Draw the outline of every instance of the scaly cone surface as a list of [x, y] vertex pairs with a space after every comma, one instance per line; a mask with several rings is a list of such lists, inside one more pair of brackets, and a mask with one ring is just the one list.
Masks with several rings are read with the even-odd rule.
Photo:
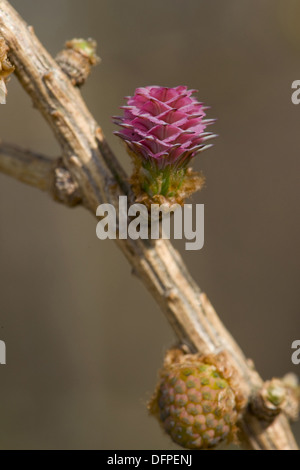
[[131, 180], [132, 185], [138, 199], [143, 202], [177, 202], [182, 204], [185, 198], [203, 186], [203, 177], [192, 172], [188, 165], [196, 155], [211, 146], [206, 143], [216, 135], [205, 131], [208, 125], [213, 123], [214, 119], [205, 119], [205, 107], [192, 96], [195, 90], [189, 90], [184, 86], [171, 88], [156, 86], [148, 86], [141, 88], [137, 88], [133, 96], [126, 97], [127, 105], [120, 108], [124, 110], [124, 115], [114, 117], [114, 122], [121, 127], [121, 131], [115, 132], [126, 144], [128, 150], [133, 159], [135, 170]]

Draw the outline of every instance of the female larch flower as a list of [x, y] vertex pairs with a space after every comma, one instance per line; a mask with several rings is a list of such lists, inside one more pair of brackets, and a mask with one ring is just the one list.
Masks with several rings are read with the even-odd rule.
[[128, 105], [120, 107], [125, 111], [122, 117], [114, 117], [114, 122], [123, 129], [115, 134], [125, 141], [129, 153], [133, 159], [135, 169], [131, 181], [133, 189], [139, 201], [146, 204], [153, 203], [183, 203], [184, 199], [194, 192], [202, 187], [204, 180], [202, 176], [191, 171], [189, 164], [196, 155], [211, 146], [205, 143], [216, 135], [205, 131], [207, 126], [213, 123], [214, 119], [205, 119], [205, 107], [192, 96], [196, 90], [188, 90], [186, 86], [178, 86], [174, 88], [155, 86], [148, 86], [136, 89], [134, 96], [126, 97]]

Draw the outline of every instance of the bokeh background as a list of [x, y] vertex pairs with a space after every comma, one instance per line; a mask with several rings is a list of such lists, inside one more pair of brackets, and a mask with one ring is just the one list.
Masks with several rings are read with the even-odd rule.
[[[209, 0], [153, 0], [149, 2], [134, 0], [12, 0], [13, 4], [34, 29], [48, 50], [55, 55], [68, 38], [91, 36], [97, 40], [102, 63], [93, 72], [83, 91], [84, 97], [125, 167], [130, 168], [128, 158], [119, 142], [112, 134], [114, 128], [110, 117], [117, 113], [125, 95], [132, 94], [137, 86], [153, 84], [172, 86], [183, 84], [199, 90], [198, 98], [212, 107], [208, 115], [218, 119], [214, 129], [219, 135], [214, 147], [196, 160], [194, 168], [205, 172], [207, 187], [193, 198], [193, 203], [205, 203], [205, 246], [200, 252], [185, 252], [183, 243], [176, 243], [197, 282], [209, 296], [225, 324], [264, 377], [281, 376], [289, 370], [299, 374], [300, 368], [291, 364], [291, 342], [300, 338], [299, 247], [300, 108], [291, 103], [291, 83], [300, 77], [300, 3], [296, 0]], [[130, 268], [113, 241], [100, 241], [95, 237], [96, 219], [81, 208], [71, 210], [52, 202], [48, 196], [0, 174], [0, 338], [7, 344], [7, 365], [0, 367], [0, 449], [176, 449], [153, 418], [147, 416], [146, 403], [154, 388], [164, 352], [175, 341], [171, 328], [142, 284], [132, 276]], [[8, 104], [0, 108], [1, 138], [57, 157], [60, 151], [50, 131], [14, 77], [9, 84]], [[300, 442], [300, 426], [295, 424], [294, 428]]]

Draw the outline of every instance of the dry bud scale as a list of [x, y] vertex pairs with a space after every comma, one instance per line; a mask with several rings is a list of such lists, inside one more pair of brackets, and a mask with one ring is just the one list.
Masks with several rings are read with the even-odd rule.
[[192, 171], [189, 165], [195, 156], [212, 145], [206, 143], [216, 136], [212, 132], [206, 132], [207, 126], [214, 123], [215, 119], [205, 119], [205, 107], [192, 96], [195, 90], [188, 90], [186, 86], [178, 86], [174, 88], [155, 86], [148, 86], [136, 89], [134, 96], [126, 97], [127, 105], [120, 108], [124, 110], [123, 116], [114, 116], [114, 122], [121, 127], [121, 131], [115, 132], [125, 143], [134, 163], [134, 172], [131, 178], [131, 183], [138, 202], [143, 202], [148, 206], [152, 203], [182, 204], [186, 198], [203, 186], [204, 180], [203, 176]]
[[0, 104], [5, 104], [6, 102], [6, 97], [7, 93], [6, 84], [7, 79], [11, 74], [14, 70], [14, 66], [12, 66], [7, 57], [8, 48], [3, 38], [1, 36], [0, 38]]
[[149, 405], [150, 412], [158, 418], [163, 428], [170, 436], [174, 442], [185, 448], [198, 450], [211, 449], [222, 443], [228, 443], [236, 440], [237, 428], [236, 424], [245, 402], [235, 382], [234, 373], [222, 365], [222, 358], [217, 356], [202, 356], [198, 354], [184, 354], [181, 350], [175, 349], [167, 353], [163, 368], [160, 373], [160, 379], [154, 395]]

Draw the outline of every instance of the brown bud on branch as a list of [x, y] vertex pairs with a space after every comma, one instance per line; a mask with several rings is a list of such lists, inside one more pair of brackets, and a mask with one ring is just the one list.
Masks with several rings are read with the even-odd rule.
[[64, 72], [70, 79], [74, 85], [79, 87], [84, 84], [91, 72], [91, 68], [101, 62], [101, 60], [96, 54], [97, 43], [92, 39], [73, 39], [66, 42], [65, 47], [56, 57], [56, 61]]

